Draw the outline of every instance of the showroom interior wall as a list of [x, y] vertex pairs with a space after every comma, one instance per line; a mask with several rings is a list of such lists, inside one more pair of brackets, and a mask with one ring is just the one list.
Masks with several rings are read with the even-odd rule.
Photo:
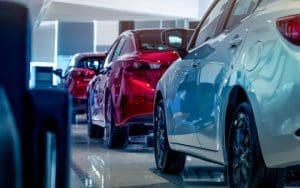
[[[81, 23], [50, 21], [42, 22], [38, 28], [33, 32], [33, 42], [30, 87], [48, 87], [51, 85], [56, 85], [60, 82], [56, 75], [51, 74], [51, 71], [57, 68], [61, 68], [65, 70], [70, 60], [74, 54], [82, 52], [98, 52], [107, 51], [111, 45], [121, 32], [127, 29], [158, 28], [173, 28], [177, 27], [184, 28], [188, 28], [190, 23], [186, 20], [169, 20], [165, 21], [108, 21], [97, 21]], [[120, 28], [121, 24], [124, 28]]]
[[[58, 22], [56, 21], [46, 21], [41, 23], [39, 27], [33, 30], [32, 37], [32, 54], [30, 68], [30, 80], [29, 87], [37, 87], [47, 85], [53, 83], [58, 84], [59, 79], [46, 72], [50, 72], [44, 70], [57, 69], [57, 54]], [[40, 73], [37, 69], [42, 71]]]
[[[124, 5], [125, 1], [115, 0], [117, 1], [100, 0], [96, 2], [89, 0], [47, 0], [48, 3], [44, 4], [41, 9], [42, 13], [37, 18], [38, 20], [33, 32], [33, 37], [30, 87], [42, 87], [59, 84], [59, 78], [48, 73], [53, 69], [60, 68], [65, 69], [70, 59], [74, 53], [92, 51], [97, 52], [106, 51], [117, 37], [124, 29], [133, 27], [137, 29], [148, 28], [194, 28], [197, 23], [211, 2], [212, 0], [199, 1], [197, 0], [189, 0], [189, 2], [173, 1], [169, 0], [157, 3], [141, 0], [136, 2], [135, 6]], [[74, 14], [74, 7], [82, 9], [80, 14]], [[119, 21], [123, 18], [132, 18], [128, 21]], [[147, 10], [142, 10], [142, 7], [147, 7]], [[96, 18], [102, 18], [97, 20], [92, 20]], [[55, 21], [54, 18], [55, 18], [61, 21]], [[155, 18], [162, 18], [160, 19], [153, 20]]]

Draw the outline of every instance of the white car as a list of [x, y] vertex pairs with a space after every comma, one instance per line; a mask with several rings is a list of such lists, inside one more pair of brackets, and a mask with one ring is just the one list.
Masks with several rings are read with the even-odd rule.
[[[156, 88], [154, 122], [155, 135], [154, 141], [156, 165], [160, 171], [168, 173], [178, 173], [184, 168], [186, 154], [226, 166], [229, 187], [283, 187], [287, 167], [294, 168], [300, 164], [300, 0], [216, 0], [212, 5], [199, 24], [191, 40], [187, 50], [180, 49], [181, 58], [168, 69], [160, 80]], [[178, 35], [179, 31], [171, 30], [163, 35], [166, 45], [173, 35]]]

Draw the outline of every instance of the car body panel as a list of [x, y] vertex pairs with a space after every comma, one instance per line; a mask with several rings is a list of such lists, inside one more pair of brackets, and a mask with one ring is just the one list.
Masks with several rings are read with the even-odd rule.
[[[97, 67], [87, 67], [89, 66], [87, 61], [97, 61], [99, 66], [103, 66], [104, 60], [107, 54], [103, 53], [80, 53], [73, 56], [68, 67], [67, 68], [64, 74], [64, 84], [70, 94], [72, 98], [73, 104], [73, 111], [78, 112], [76, 111], [81, 112], [85, 111], [86, 107], [87, 93], [87, 88], [90, 81], [95, 75], [95, 71], [97, 71]], [[92, 65], [92, 63], [89, 63], [90, 64]]]
[[[238, 88], [244, 91], [253, 111], [257, 128], [259, 141], [263, 157], [267, 166], [272, 168], [279, 167], [285, 167], [300, 164], [300, 138], [295, 136], [295, 132], [300, 129], [300, 103], [298, 97], [300, 93], [300, 79], [299, 75], [300, 63], [300, 47], [290, 43], [280, 34], [276, 27], [276, 19], [286, 16], [300, 14], [300, 2], [291, 0], [278, 0], [266, 5], [262, 3], [253, 13], [246, 17], [234, 28], [204, 42], [199, 46], [191, 50], [185, 58], [179, 60], [168, 69], [157, 85], [156, 92], [161, 93], [166, 110], [168, 136], [171, 148], [186, 153], [221, 164], [227, 165], [227, 146], [225, 124], [229, 101], [234, 99], [230, 98], [231, 92]], [[242, 39], [237, 49], [230, 49], [230, 44], [237, 36]], [[202, 58], [195, 58], [198, 54]], [[199, 142], [195, 140], [195, 135]]]
[[[93, 123], [105, 127], [105, 108], [107, 103], [106, 99], [108, 95], [112, 95], [112, 102], [114, 109], [114, 119], [117, 126], [122, 126], [136, 124], [153, 125], [153, 110], [154, 92], [158, 81], [169, 66], [179, 57], [178, 53], [171, 49], [155, 50], [146, 50], [139, 48], [137, 33], [145, 31], [129, 31], [120, 35], [120, 36], [112, 46], [108, 54], [106, 61], [106, 71], [98, 75], [88, 89], [90, 96], [92, 92], [97, 99], [92, 99], [98, 103], [92, 106], [92, 117]], [[134, 49], [126, 53], [122, 53], [116, 58], [114, 58], [114, 54], [118, 49], [118, 47], [123, 41], [127, 44], [126, 42], [131, 41], [134, 43]], [[160, 32], [164, 29], [150, 30], [147, 32]], [[122, 48], [121, 50], [128, 51]]]
[[[300, 1], [277, 1], [257, 11], [253, 18], [255, 22], [249, 29], [249, 39], [245, 45], [244, 54], [241, 54], [241, 62], [245, 65], [247, 82], [247, 87], [248, 95], [254, 97], [252, 105], [254, 109], [259, 138], [261, 147], [265, 162], [270, 167], [276, 167], [294, 165], [300, 163], [300, 146], [299, 139], [295, 137], [295, 131], [300, 128], [300, 112], [299, 107], [300, 105], [298, 97], [300, 93], [300, 80], [299, 76], [300, 62], [300, 47], [292, 44], [283, 38], [276, 28], [276, 20], [281, 17], [298, 14], [300, 13]], [[257, 53], [257, 48], [262, 52]], [[250, 94], [255, 92], [255, 96]], [[260, 47], [256, 46], [260, 43]]]

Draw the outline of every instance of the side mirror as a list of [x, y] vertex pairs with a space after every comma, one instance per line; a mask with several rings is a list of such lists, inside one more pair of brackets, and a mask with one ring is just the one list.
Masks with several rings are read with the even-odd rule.
[[54, 74], [58, 76], [58, 77], [62, 79], [63, 78], [62, 73], [63, 72], [62, 69], [57, 69], [53, 71]]
[[170, 48], [175, 50], [179, 53], [181, 57], [184, 57], [187, 53], [187, 47], [191, 38], [193, 34], [194, 30], [190, 29], [170, 29], [162, 32], [162, 43]]

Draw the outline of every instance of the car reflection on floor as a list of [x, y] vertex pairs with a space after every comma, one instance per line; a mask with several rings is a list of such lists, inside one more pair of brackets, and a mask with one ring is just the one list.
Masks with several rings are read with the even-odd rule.
[[88, 138], [85, 125], [72, 125], [72, 139], [73, 143], [72, 152], [72, 160], [71, 167], [76, 176], [79, 177], [81, 185], [74, 185], [73, 181], [74, 177], [71, 178], [71, 185], [78, 187], [148, 187], [211, 187], [227, 187], [224, 178], [223, 168], [202, 161], [194, 158], [188, 157], [185, 170], [180, 175], [168, 175], [159, 173], [155, 167], [153, 148], [149, 148], [142, 144], [131, 144], [124, 150], [109, 150], [104, 144], [103, 140]]

